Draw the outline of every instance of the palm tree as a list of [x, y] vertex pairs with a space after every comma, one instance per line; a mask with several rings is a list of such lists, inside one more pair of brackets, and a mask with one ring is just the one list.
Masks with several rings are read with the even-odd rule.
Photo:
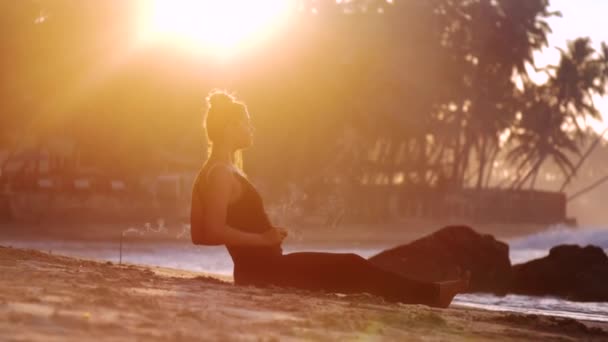
[[549, 28], [544, 19], [554, 14], [548, 11], [548, 0], [516, 1], [505, 0], [497, 1], [477, 0], [464, 2], [440, 1], [436, 2], [436, 8], [442, 8], [445, 15], [445, 36], [447, 53], [455, 57], [450, 67], [460, 72], [460, 84], [446, 84], [445, 86], [460, 89], [452, 93], [456, 96], [449, 101], [458, 105], [458, 110], [452, 114], [456, 121], [454, 138], [450, 144], [455, 154], [452, 167], [451, 182], [461, 187], [466, 186], [465, 175], [476, 174], [476, 187], [480, 188], [487, 184], [494, 158], [499, 151], [500, 135], [513, 125], [515, 115], [514, 96], [516, 89], [513, 73], [527, 80], [526, 67], [527, 62], [533, 64], [533, 52], [547, 44], [547, 35]]
[[579, 38], [573, 41], [569, 42], [566, 51], [560, 49], [561, 55], [560, 63], [555, 70], [555, 76], [548, 80], [557, 101], [556, 106], [568, 117], [570, 122], [575, 128], [577, 135], [581, 138], [585, 133], [585, 127], [580, 126], [587, 118], [600, 119], [601, 115], [594, 105], [592, 98], [594, 94], [604, 95], [605, 88], [607, 61], [601, 56], [597, 59], [589, 38]]
[[592, 100], [593, 94], [603, 94], [605, 89], [607, 60], [605, 57], [606, 51], [599, 57], [595, 57], [595, 50], [591, 47], [589, 38], [580, 38], [568, 43], [567, 51], [561, 50], [561, 58], [558, 66], [553, 68], [547, 83], [542, 85], [527, 84], [523, 96], [525, 100], [521, 112], [521, 119], [513, 136], [516, 146], [509, 153], [508, 158], [517, 163], [518, 168], [526, 168], [527, 172], [513, 183], [513, 187], [520, 188], [530, 179], [532, 188], [541, 166], [550, 156], [568, 180], [578, 168], [571, 161], [568, 153], [580, 154], [579, 147], [588, 135], [583, 124], [589, 118], [599, 119], [600, 115]]
[[514, 146], [507, 154], [507, 160], [516, 164], [516, 168], [520, 170], [527, 170], [519, 179], [514, 180], [513, 187], [519, 189], [530, 179], [530, 187], [533, 188], [541, 166], [547, 159], [551, 158], [566, 177], [573, 172], [575, 168], [567, 153], [579, 154], [579, 149], [575, 138], [563, 128], [567, 117], [550, 104], [554, 102], [548, 93], [550, 89], [546, 84], [542, 86], [535, 86], [527, 90], [530, 100], [524, 104], [520, 119], [510, 138]]

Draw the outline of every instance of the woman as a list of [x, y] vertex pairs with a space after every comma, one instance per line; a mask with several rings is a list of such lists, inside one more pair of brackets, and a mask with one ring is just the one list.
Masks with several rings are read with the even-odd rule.
[[272, 225], [267, 216], [260, 195], [242, 172], [240, 151], [252, 145], [253, 129], [246, 106], [225, 92], [214, 91], [207, 98], [208, 107], [205, 123], [206, 134], [211, 146], [210, 155], [197, 176], [193, 188], [191, 214], [191, 236], [194, 244], [205, 245], [225, 245], [234, 263], [234, 280], [237, 285], [254, 285], [259, 286], [272, 285], [346, 293], [366, 292], [381, 296], [391, 301], [440, 307], [447, 307], [455, 295], [468, 287], [468, 275], [460, 280], [438, 283], [428, 283], [412, 280], [391, 272], [378, 268], [365, 259], [355, 254], [305, 252], [282, 254], [281, 243], [287, 235], [287, 230]]

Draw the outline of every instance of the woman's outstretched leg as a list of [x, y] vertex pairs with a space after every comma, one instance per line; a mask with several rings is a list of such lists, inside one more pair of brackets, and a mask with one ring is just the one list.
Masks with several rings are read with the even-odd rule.
[[346, 254], [310, 252], [301, 252], [284, 255], [274, 261], [264, 272], [267, 282], [278, 285], [305, 289], [349, 293], [367, 292], [381, 296], [388, 300], [411, 304], [423, 304], [433, 306], [448, 306], [455, 294], [465, 290], [463, 282], [453, 282], [446, 286], [441, 283], [424, 282], [407, 278], [392, 272], [381, 269], [359, 255], [350, 253]]

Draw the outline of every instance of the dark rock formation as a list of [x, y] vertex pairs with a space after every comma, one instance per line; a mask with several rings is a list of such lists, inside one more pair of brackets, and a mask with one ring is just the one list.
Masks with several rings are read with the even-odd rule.
[[510, 292], [529, 295], [551, 295], [579, 301], [608, 301], [608, 257], [600, 247], [590, 245], [585, 247], [574, 245], [559, 245], [551, 249], [548, 256], [513, 266], [513, 284]]
[[368, 259], [380, 267], [412, 278], [430, 281], [436, 281], [454, 279], [458, 273], [458, 268], [462, 271], [471, 270], [471, 281], [470, 292], [490, 292], [498, 294], [505, 294], [509, 288], [511, 277], [511, 266], [509, 256], [509, 248], [507, 244], [497, 240], [492, 236], [478, 233], [468, 226], [447, 226], [425, 237], [404, 245], [384, 251]]

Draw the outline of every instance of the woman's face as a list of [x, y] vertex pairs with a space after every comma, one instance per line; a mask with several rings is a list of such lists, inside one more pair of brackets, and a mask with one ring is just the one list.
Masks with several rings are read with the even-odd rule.
[[241, 149], [246, 148], [252, 145], [253, 141], [253, 136], [254, 128], [252, 125], [250, 117], [248, 113], [244, 112], [239, 119], [237, 119], [233, 126], [233, 135], [237, 149]]

